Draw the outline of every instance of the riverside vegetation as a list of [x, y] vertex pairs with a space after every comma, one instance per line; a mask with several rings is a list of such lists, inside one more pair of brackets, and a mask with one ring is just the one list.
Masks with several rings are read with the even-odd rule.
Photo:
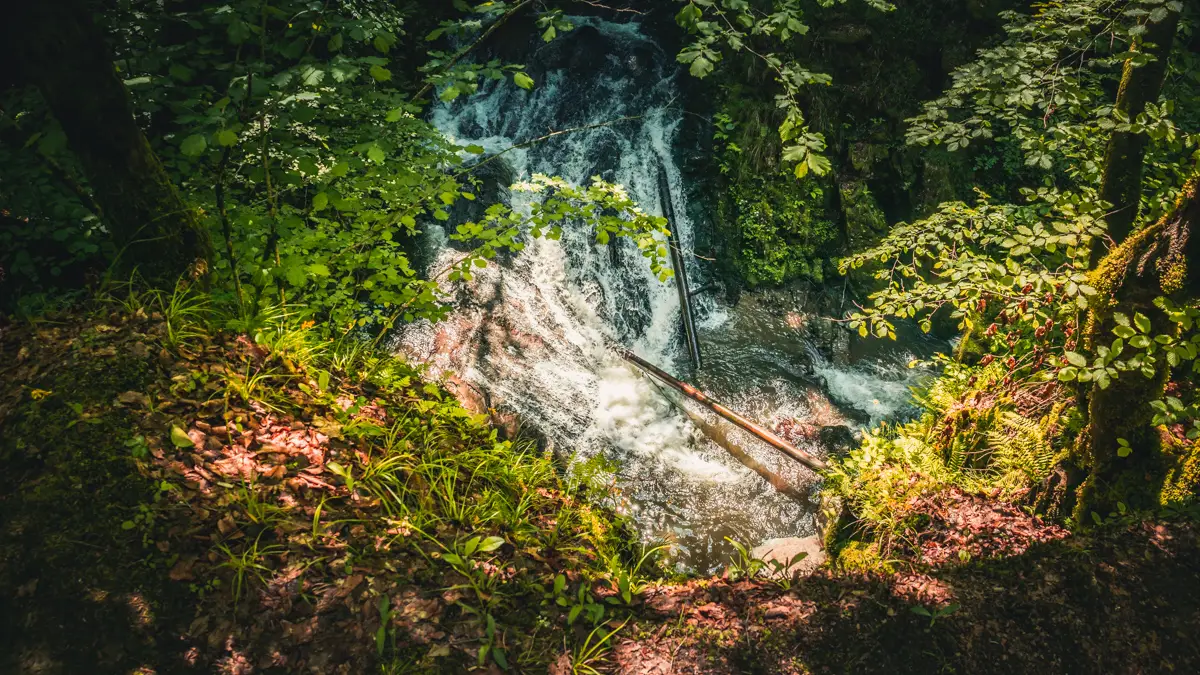
[[[0, 241], [0, 484], [0, 664], [6, 672], [847, 672], [1186, 671], [1200, 664], [1197, 502], [1200, 480], [1196, 254], [1189, 230], [1200, 221], [1200, 90], [1195, 7], [1171, 0], [1076, 0], [1039, 4], [709, 0], [622, 2], [169, 2], [58, 0], [15, 7], [0, 31]], [[528, 210], [484, 200], [487, 150], [453, 142], [425, 120], [433, 98], [448, 104], [494, 86], [536, 91], [540, 83], [496, 43], [519, 34], [547, 43], [568, 38], [580, 13], [641, 21], [671, 47], [702, 105], [715, 227], [709, 244], [729, 285], [825, 284], [847, 274], [857, 306], [837, 319], [862, 340], [887, 340], [914, 328], [958, 337], [952, 353], [934, 358], [914, 416], [877, 425], [831, 464], [821, 489], [829, 562], [804, 579], [742, 545], [722, 576], [704, 579], [672, 568], [670, 546], [645, 543], [610, 505], [613, 466], [548, 450], [486, 409], [468, 410], [439, 383], [384, 348], [396, 326], [447, 315], [446, 285], [520, 256], [531, 241], [586, 227], [598, 245], [628, 245], [662, 281], [669, 280], [664, 220], [643, 211], [623, 186], [597, 179], [581, 186], [547, 175], [519, 176], [512, 190], [532, 196]], [[447, 224], [459, 255], [445, 268], [424, 269], [417, 233]], [[944, 16], [970, 29], [919, 31]]]

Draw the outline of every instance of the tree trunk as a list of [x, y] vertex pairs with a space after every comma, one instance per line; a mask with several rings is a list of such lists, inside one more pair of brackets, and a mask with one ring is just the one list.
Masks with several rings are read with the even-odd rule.
[[[1158, 358], [1152, 378], [1135, 371], [1122, 372], [1107, 389], [1091, 386], [1088, 403], [1088, 425], [1079, 441], [1089, 475], [1081, 487], [1075, 511], [1077, 522], [1094, 511], [1103, 516], [1115, 509], [1118, 500], [1134, 508], [1155, 507], [1170, 463], [1164, 456], [1158, 429], [1152, 425], [1153, 411], [1148, 403], [1163, 397], [1169, 369], [1164, 358]], [[1186, 184], [1173, 211], [1158, 222], [1132, 236], [1109, 253], [1092, 273], [1092, 285], [1099, 290], [1085, 329], [1085, 347], [1094, 354], [1097, 347], [1110, 345], [1114, 339], [1114, 315], [1119, 312], [1132, 319], [1139, 312], [1151, 321], [1150, 335], [1173, 334], [1178, 328], [1153, 301], [1163, 295], [1179, 303], [1200, 296], [1200, 274], [1188, 269], [1189, 262], [1200, 260], [1200, 235], [1191, 238], [1191, 229], [1200, 228], [1200, 172], [1196, 172]], [[1125, 458], [1118, 456], [1119, 439], [1127, 440], [1133, 451]]]
[[[1119, 245], [1130, 233], [1139, 211], [1143, 176], [1143, 165], [1148, 139], [1147, 134], [1116, 130], [1112, 135], [1106, 148], [1099, 198], [1113, 205], [1106, 219], [1109, 237]], [[1131, 122], [1144, 112], [1148, 103], [1156, 102], [1161, 92], [1179, 19], [1179, 12], [1170, 11], [1167, 17], [1156, 23], [1148, 23], [1143, 39], [1130, 48], [1154, 57], [1154, 61], [1136, 68], [1132, 59], [1126, 60], [1114, 108]], [[1104, 254], [1100, 238], [1093, 241], [1091, 257], [1093, 268]]]
[[209, 235], [179, 195], [134, 118], [131, 97], [116, 72], [104, 38], [92, 20], [89, 7], [79, 0], [41, 0], [16, 3], [11, 7], [0, 34], [24, 80], [37, 86], [66, 134], [70, 146], [79, 159], [95, 197], [104, 214], [104, 222], [122, 250], [119, 266], [128, 269], [136, 266], [149, 280], [172, 281], [195, 263], [204, 270], [210, 251]]

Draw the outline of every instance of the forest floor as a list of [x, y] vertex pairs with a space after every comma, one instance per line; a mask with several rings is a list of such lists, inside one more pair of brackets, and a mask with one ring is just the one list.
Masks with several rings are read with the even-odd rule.
[[[1148, 521], [1129, 518], [1080, 536], [1018, 515], [1013, 508], [964, 494], [939, 495], [924, 506], [945, 525], [921, 547], [929, 564], [897, 563], [895, 574], [855, 574], [824, 568], [803, 580], [715, 578], [653, 581], [636, 570], [636, 550], [613, 548], [630, 534], [561, 479], [551, 461], [504, 442], [440, 391], [405, 373], [380, 386], [299, 364], [278, 340], [270, 347], [237, 333], [200, 330], [165, 302], [161, 312], [141, 306], [0, 326], [0, 646], [0, 673], [310, 672], [317, 673], [510, 671], [564, 673], [1070, 672], [1075, 673], [1200, 672], [1200, 534], [1191, 518]], [[953, 516], [999, 523], [986, 537], [962, 537]]]

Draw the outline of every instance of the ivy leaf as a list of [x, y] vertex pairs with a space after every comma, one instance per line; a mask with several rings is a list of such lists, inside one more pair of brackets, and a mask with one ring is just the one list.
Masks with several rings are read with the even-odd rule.
[[523, 89], [529, 90], [534, 87], [534, 81], [530, 76], [523, 72], [518, 72], [513, 75], [513, 82], [519, 87]]
[[204, 136], [199, 134], [193, 134], [184, 139], [179, 148], [184, 155], [193, 157], [201, 155], [207, 149], [207, 142]]

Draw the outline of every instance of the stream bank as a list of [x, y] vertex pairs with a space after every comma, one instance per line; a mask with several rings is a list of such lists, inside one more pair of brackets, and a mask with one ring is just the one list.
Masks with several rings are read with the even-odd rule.
[[[654, 673], [1018, 672], [1192, 672], [1200, 667], [1200, 579], [1195, 514], [1151, 522], [1128, 518], [1082, 536], [1025, 538], [1022, 549], [998, 551], [979, 543], [1014, 541], [1005, 531], [986, 535], [975, 520], [945, 531], [967, 540], [939, 539], [945, 553], [933, 564], [905, 562], [892, 575], [826, 567], [807, 579], [743, 578], [735, 565], [719, 576], [670, 581], [646, 565], [634, 576], [628, 603], [614, 599], [641, 552], [604, 548], [625, 537], [607, 512], [589, 506], [577, 488], [556, 484], [554, 467], [507, 444], [487, 467], [499, 482], [466, 482], [493, 432], [458, 414], [446, 394], [410, 378], [396, 390], [336, 369], [328, 381], [281, 346], [219, 331], [181, 349], [168, 343], [161, 313], [154, 306], [131, 313], [106, 307], [89, 314], [56, 314], [52, 326], [0, 325], [0, 456], [6, 467], [0, 485], [0, 671], [32, 675], [99, 673], [503, 672], [492, 651], [499, 646], [508, 671], [567, 673], [586, 665], [603, 672]], [[414, 509], [426, 499], [445, 522], [421, 536], [412, 519], [390, 516], [364, 487], [387, 461], [412, 462], [409, 452], [456, 468], [463, 480], [462, 504], [484, 504], [507, 491], [533, 501], [525, 527], [458, 521], [435, 490], [408, 502]], [[389, 450], [369, 426], [391, 418], [421, 427], [449, 422], [469, 436], [466, 442]], [[259, 390], [260, 399], [289, 412], [273, 412], [239, 397], [238, 372], [283, 374], [288, 360], [303, 375], [286, 386]], [[479, 566], [459, 567], [440, 546], [459, 547], [478, 535], [489, 550], [470, 556]], [[472, 583], [490, 583], [494, 629], [467, 607], [478, 606]], [[605, 609], [596, 639], [586, 608], [570, 620], [578, 590]], [[545, 470], [509, 485], [503, 469], [540, 466]], [[607, 567], [612, 552], [630, 567]], [[958, 550], [975, 552], [965, 564]]]

